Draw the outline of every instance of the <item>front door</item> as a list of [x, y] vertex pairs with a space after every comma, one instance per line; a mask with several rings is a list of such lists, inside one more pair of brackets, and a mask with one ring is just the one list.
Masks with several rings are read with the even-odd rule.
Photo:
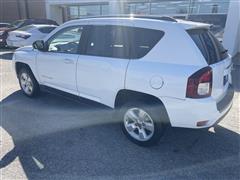
[[76, 79], [76, 72], [77, 62], [79, 55], [79, 45], [81, 37], [83, 30], [83, 26], [71, 26], [73, 27], [68, 27], [61, 30], [48, 40], [47, 43], [48, 48], [47, 52], [39, 52], [37, 56], [37, 67], [39, 78], [42, 84], [55, 88], [68, 92], [75, 94], [77, 94]]

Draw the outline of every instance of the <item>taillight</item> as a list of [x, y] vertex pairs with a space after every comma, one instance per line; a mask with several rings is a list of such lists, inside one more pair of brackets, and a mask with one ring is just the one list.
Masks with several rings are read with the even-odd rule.
[[209, 97], [211, 96], [212, 88], [212, 68], [210, 67], [206, 67], [198, 71], [189, 77], [187, 85], [187, 88], [186, 97], [191, 98], [202, 98]]
[[27, 39], [31, 36], [29, 35], [16, 35], [16, 37], [23, 38], [23, 39]]

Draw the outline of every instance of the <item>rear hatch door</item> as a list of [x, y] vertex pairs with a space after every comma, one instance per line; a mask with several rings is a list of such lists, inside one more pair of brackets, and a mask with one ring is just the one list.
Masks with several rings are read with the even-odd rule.
[[228, 54], [227, 51], [214, 35], [207, 29], [203, 28], [204, 29], [194, 29], [188, 30], [188, 32], [195, 43], [196, 44], [203, 55], [208, 65], [212, 68], [213, 74], [212, 95], [213, 98], [218, 102], [226, 95], [229, 85], [232, 84], [231, 72], [232, 68], [232, 62], [231, 58]]

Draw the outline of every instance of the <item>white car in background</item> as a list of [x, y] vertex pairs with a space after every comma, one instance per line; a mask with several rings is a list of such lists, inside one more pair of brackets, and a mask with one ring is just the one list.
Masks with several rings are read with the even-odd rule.
[[31, 25], [25, 26], [21, 28], [14, 31], [10, 32], [6, 41], [7, 41], [7, 46], [10, 47], [21, 47], [31, 45], [37, 40], [39, 40], [43, 39], [52, 31], [58, 26], [54, 25], [44, 25], [40, 24], [42, 25]]

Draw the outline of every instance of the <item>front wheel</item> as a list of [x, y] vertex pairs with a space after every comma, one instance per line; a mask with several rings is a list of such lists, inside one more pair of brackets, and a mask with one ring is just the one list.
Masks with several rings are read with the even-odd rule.
[[155, 105], [146, 105], [138, 103], [130, 103], [132, 104], [127, 104], [122, 107], [121, 112], [121, 117], [123, 124], [123, 131], [126, 136], [133, 142], [141, 146], [151, 146], [157, 144], [164, 132], [165, 128], [164, 119], [165, 117], [160, 117], [165, 113], [162, 113], [163, 109], [159, 106]]
[[34, 97], [38, 95], [40, 90], [39, 85], [34, 76], [29, 68], [25, 67], [23, 67], [19, 72], [18, 74], [19, 82], [21, 88], [24, 94], [29, 97]]

